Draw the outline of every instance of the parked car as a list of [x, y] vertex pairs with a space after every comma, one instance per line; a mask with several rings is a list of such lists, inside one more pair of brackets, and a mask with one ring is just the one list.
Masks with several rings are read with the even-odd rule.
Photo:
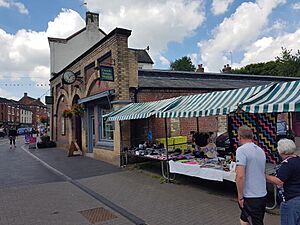
[[32, 127], [27, 127], [23, 128], [18, 128], [17, 131], [18, 134], [21, 135], [25, 134], [27, 132], [31, 132], [32, 131]]

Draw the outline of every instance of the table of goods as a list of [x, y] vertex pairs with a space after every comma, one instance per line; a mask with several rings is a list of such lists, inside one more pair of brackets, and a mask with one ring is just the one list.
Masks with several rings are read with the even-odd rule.
[[177, 161], [171, 160], [169, 161], [170, 173], [174, 173], [197, 177], [204, 179], [218, 181], [228, 180], [229, 181], [235, 182], [235, 175], [236, 177], [235, 168], [235, 162], [218, 157], [213, 159], [202, 159], [198, 158], [178, 160]]

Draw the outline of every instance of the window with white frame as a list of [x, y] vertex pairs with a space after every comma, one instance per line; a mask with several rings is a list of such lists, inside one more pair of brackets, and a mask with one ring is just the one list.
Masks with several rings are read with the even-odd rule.
[[103, 115], [107, 114], [112, 111], [109, 109], [107, 109], [99, 108], [99, 141], [113, 141], [114, 127], [114, 121], [107, 121], [104, 117], [103, 119]]

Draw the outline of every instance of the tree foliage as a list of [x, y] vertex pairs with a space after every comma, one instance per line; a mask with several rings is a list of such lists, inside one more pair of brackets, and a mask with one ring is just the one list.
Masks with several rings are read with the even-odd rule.
[[193, 64], [190, 57], [185, 56], [180, 59], [175, 60], [175, 61], [170, 63], [170, 69], [174, 71], [193, 71], [193, 73], [196, 69], [196, 68]]
[[288, 76], [293, 77], [295, 76], [300, 77], [300, 51], [298, 50], [293, 56], [292, 51], [293, 50], [287, 50], [286, 48], [282, 48], [282, 50], [281, 55], [276, 57], [274, 61], [265, 62], [253, 64], [246, 65], [246, 66], [239, 69], [233, 69], [231, 72], [235, 74], [250, 74], [263, 75], [284, 76]]

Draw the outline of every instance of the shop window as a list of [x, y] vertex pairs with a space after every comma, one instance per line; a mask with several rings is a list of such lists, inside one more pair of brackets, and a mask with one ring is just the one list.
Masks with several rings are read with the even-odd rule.
[[103, 118], [103, 115], [107, 114], [112, 111], [108, 109], [99, 108], [99, 142], [111, 142], [113, 141], [114, 127], [114, 122], [112, 121], [107, 121], [107, 120]]

